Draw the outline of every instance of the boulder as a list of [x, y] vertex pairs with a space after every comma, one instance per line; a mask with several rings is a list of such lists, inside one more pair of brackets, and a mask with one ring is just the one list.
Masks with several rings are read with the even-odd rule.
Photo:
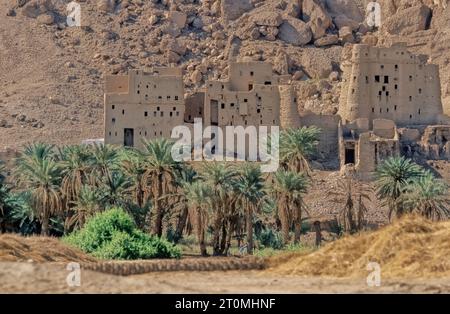
[[302, 6], [302, 20], [306, 22], [310, 27], [313, 34], [313, 39], [318, 39], [324, 36], [327, 29], [331, 27], [333, 23], [331, 18], [324, 8], [319, 0], [304, 0]]
[[168, 15], [168, 19], [173, 23], [179, 27], [181, 29], [185, 27], [187, 19], [187, 15], [185, 13], [177, 11], [169, 11]]
[[338, 29], [340, 29], [344, 27], [349, 27], [354, 31], [358, 30], [360, 26], [360, 23], [356, 21], [351, 19], [344, 15], [338, 15], [333, 19], [334, 23]]
[[338, 43], [339, 42], [339, 38], [338, 36], [333, 34], [334, 35], [327, 35], [315, 41], [314, 44], [317, 47], [322, 47], [334, 45]]
[[343, 43], [353, 43], [354, 41], [354, 37], [353, 32], [351, 28], [347, 26], [343, 26], [339, 31], [339, 37]]
[[166, 58], [168, 63], [177, 63], [179, 62], [181, 58], [180, 55], [173, 51], [169, 50], [167, 50], [166, 53]]
[[22, 13], [24, 16], [32, 18], [36, 18], [41, 14], [48, 12], [52, 9], [52, 4], [50, 0], [33, 0], [28, 2], [23, 6]]
[[253, 5], [250, 0], [221, 0], [221, 12], [222, 18], [224, 22], [227, 22], [235, 20], [241, 16], [246, 12], [250, 11], [254, 8]]
[[292, 17], [287, 17], [284, 21], [279, 28], [278, 38], [290, 44], [297, 46], [302, 46], [307, 44], [311, 41], [312, 35], [311, 28], [307, 24], [300, 20]]
[[271, 11], [264, 11], [262, 12], [258, 12], [257, 14], [253, 14], [250, 19], [253, 23], [259, 26], [267, 26], [276, 27], [280, 26], [283, 22], [283, 19], [280, 13], [281, 12]]
[[386, 32], [391, 34], [400, 35], [406, 35], [411, 34], [415, 32], [425, 30], [429, 22], [432, 12], [430, 8], [424, 5], [418, 5], [413, 7], [408, 8], [399, 11], [394, 15], [383, 21], [381, 29]]
[[53, 14], [51, 13], [46, 13], [39, 15], [37, 18], [38, 23], [41, 24], [46, 25], [50, 25], [54, 23], [55, 19]]
[[97, 3], [97, 8], [101, 11], [106, 13], [110, 13], [114, 12], [115, 8], [115, 0], [99, 0]]
[[333, 64], [331, 59], [329, 58], [324, 50], [320, 48], [315, 48], [313, 49], [309, 49], [304, 51], [301, 58], [301, 64], [305, 72], [310, 78], [317, 79], [327, 79], [333, 70]]
[[203, 77], [201, 72], [198, 70], [194, 70], [196, 71], [193, 71], [190, 77], [191, 82], [195, 84], [199, 84], [202, 80]]
[[334, 18], [341, 15], [345, 16], [349, 19], [361, 23], [364, 19], [364, 14], [358, 6], [356, 0], [326, 0], [326, 6], [330, 15]]

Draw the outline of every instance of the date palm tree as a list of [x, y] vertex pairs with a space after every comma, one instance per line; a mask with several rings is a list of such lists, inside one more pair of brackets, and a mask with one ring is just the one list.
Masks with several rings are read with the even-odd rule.
[[259, 165], [244, 164], [236, 181], [236, 187], [239, 200], [238, 199], [239, 204], [245, 211], [246, 232], [247, 238], [247, 254], [253, 254], [253, 249], [254, 245], [253, 240], [253, 227], [254, 213], [258, 212], [258, 207], [265, 197], [264, 184], [264, 180]]
[[78, 229], [82, 228], [88, 219], [93, 216], [100, 211], [104, 210], [105, 196], [99, 189], [92, 187], [88, 185], [83, 185], [80, 190], [76, 200], [72, 203], [75, 214], [70, 217], [66, 220], [67, 228], [71, 228]]
[[69, 208], [72, 203], [77, 200], [83, 185], [87, 183], [90, 174], [92, 170], [92, 155], [88, 146], [74, 145], [72, 146], [66, 146], [59, 150], [59, 163], [61, 170], [62, 181], [61, 186], [61, 191], [64, 198], [66, 208]]
[[303, 173], [298, 173], [290, 171], [280, 170], [275, 175], [275, 184], [274, 186], [277, 203], [278, 216], [281, 222], [281, 226], [283, 239], [283, 243], [286, 245], [289, 241], [290, 238], [289, 233], [291, 226], [294, 225], [295, 231], [295, 243], [299, 243], [300, 239], [302, 219], [302, 214], [303, 210], [306, 210], [306, 206], [304, 202], [303, 196], [307, 191], [308, 185], [308, 181], [306, 177]]
[[221, 162], [205, 162], [200, 173], [200, 178], [212, 189], [211, 196], [212, 221], [213, 237], [213, 253], [215, 256], [219, 255], [223, 255], [226, 250], [227, 244], [227, 239], [229, 239], [232, 219], [236, 216], [236, 207], [237, 195], [234, 191], [237, 174], [236, 170], [228, 164]]
[[100, 184], [105, 181], [108, 185], [111, 185], [112, 177], [112, 171], [117, 170], [119, 166], [119, 149], [111, 145], [99, 144], [95, 144], [93, 147], [93, 153], [92, 166], [95, 173], [91, 177], [91, 185]]
[[121, 151], [121, 170], [129, 179], [130, 183], [128, 192], [131, 196], [133, 203], [140, 208], [143, 208], [147, 205], [148, 199], [144, 197], [145, 191], [142, 178], [145, 172], [144, 165], [144, 155], [138, 150], [132, 148], [128, 148]]
[[449, 208], [450, 202], [450, 198], [448, 193], [449, 189], [448, 185], [441, 180], [436, 179], [432, 173], [428, 171], [426, 171], [423, 176], [415, 180], [406, 187], [406, 193], [402, 195], [402, 200], [407, 210], [412, 212], [416, 212], [429, 219], [434, 220], [443, 220], [450, 217], [450, 212]]
[[402, 202], [402, 196], [406, 191], [406, 187], [424, 175], [423, 168], [413, 162], [409, 159], [402, 157], [390, 157], [383, 162], [377, 169], [375, 174], [376, 178], [375, 184], [377, 189], [377, 195], [379, 199], [383, 200], [383, 204], [389, 207], [389, 220], [391, 220], [393, 213], [400, 217], [404, 212], [404, 207]]
[[61, 182], [61, 170], [54, 159], [53, 146], [42, 144], [34, 144], [26, 147], [25, 151], [18, 160], [17, 173], [18, 180], [23, 187], [30, 191], [31, 195], [31, 206], [36, 212], [38, 219], [41, 224], [41, 235], [49, 235], [49, 224], [51, 216], [62, 211], [62, 198], [60, 186]]
[[[151, 197], [153, 200], [153, 206], [155, 214], [155, 221], [153, 227], [153, 233], [159, 237], [162, 237], [163, 219], [167, 209], [163, 205], [168, 202], [163, 200], [164, 196], [166, 196], [165, 200], [167, 200], [167, 196], [174, 192], [176, 184], [176, 173], [179, 172], [180, 167], [180, 163], [174, 160], [171, 153], [172, 152], [173, 142], [166, 139], [161, 138], [149, 142], [147, 141], [144, 142], [144, 173], [142, 176], [142, 182], [145, 192], [145, 197]], [[150, 213], [147, 220], [150, 222]], [[147, 228], [151, 228], [149, 224]]]
[[313, 126], [311, 127], [304, 127], [297, 129], [287, 129], [282, 132], [281, 131], [279, 144], [280, 160], [283, 167], [287, 170], [298, 172], [304, 172], [308, 174], [312, 171], [309, 164], [309, 159], [314, 153], [319, 142], [320, 129]]
[[200, 250], [202, 256], [208, 256], [207, 252], [205, 238], [206, 230], [208, 226], [209, 215], [209, 211], [211, 206], [211, 200], [212, 190], [209, 186], [202, 182], [197, 181], [186, 185], [184, 187], [188, 204], [189, 216], [191, 223], [195, 228], [197, 236], [199, 242]]
[[345, 232], [354, 232], [362, 230], [363, 226], [364, 226], [365, 216], [367, 212], [367, 202], [371, 202], [371, 190], [368, 185], [358, 180], [350, 174], [348, 177], [338, 180], [337, 185], [332, 187], [328, 192], [328, 194], [336, 199], [333, 200], [337, 203], [345, 204], [339, 212], [339, 221]]
[[198, 180], [198, 174], [191, 166], [183, 164], [181, 169], [176, 178], [177, 188], [176, 202], [179, 208], [178, 213], [176, 227], [174, 236], [172, 240], [176, 243], [182, 238], [184, 230], [188, 221], [189, 211], [188, 201], [189, 201], [187, 193], [190, 185]]

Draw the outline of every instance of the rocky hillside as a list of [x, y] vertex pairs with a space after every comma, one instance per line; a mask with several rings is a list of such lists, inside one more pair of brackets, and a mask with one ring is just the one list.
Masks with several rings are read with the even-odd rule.
[[450, 113], [450, 7], [446, 7], [444, 0], [379, 0], [382, 8], [382, 27], [374, 30], [365, 23], [367, 0], [113, 0], [80, 0], [82, 27], [68, 27], [66, 21], [68, 0], [3, 0], [0, 4], [0, 132], [0, 150], [6, 147], [16, 147], [33, 140], [43, 140], [55, 143], [78, 143], [84, 138], [102, 137], [103, 123], [103, 76], [112, 73], [126, 73], [130, 68], [149, 69], [155, 66], [177, 65], [185, 70], [186, 94], [202, 87], [206, 80], [226, 78], [229, 60], [246, 58], [273, 62], [276, 73], [292, 75], [292, 81], [297, 87], [300, 110], [332, 114], [336, 112], [340, 88], [340, 55], [348, 53], [351, 44], [359, 42], [382, 45], [398, 41], [407, 41], [413, 52], [430, 54], [432, 61], [440, 65], [442, 82], [443, 99]]

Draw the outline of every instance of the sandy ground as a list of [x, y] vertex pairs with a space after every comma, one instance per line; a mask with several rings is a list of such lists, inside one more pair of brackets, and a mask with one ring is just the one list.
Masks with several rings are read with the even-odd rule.
[[14, 263], [2, 262], [0, 266], [0, 293], [350, 293], [450, 293], [450, 278], [427, 280], [396, 280], [382, 281], [380, 287], [368, 287], [365, 279], [340, 279], [269, 275], [261, 271], [200, 272], [165, 272], [123, 277], [81, 270], [81, 285], [77, 287], [69, 287], [65, 279], [70, 273], [65, 264], [59, 264], [47, 263], [43, 264], [27, 263]]

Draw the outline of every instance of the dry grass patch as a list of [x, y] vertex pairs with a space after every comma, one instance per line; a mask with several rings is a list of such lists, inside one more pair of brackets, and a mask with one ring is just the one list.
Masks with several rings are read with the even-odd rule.
[[0, 261], [17, 262], [32, 260], [35, 262], [95, 262], [96, 260], [77, 249], [66, 245], [62, 243], [56, 238], [35, 236], [31, 237], [25, 237], [16, 235], [6, 234], [0, 236]]
[[291, 253], [270, 258], [268, 272], [289, 275], [342, 277], [360, 277], [365, 276], [369, 273], [366, 267], [369, 262], [379, 262], [383, 278], [417, 278], [450, 277], [450, 222], [435, 223], [418, 216], [408, 216], [394, 223], [375, 232], [365, 233], [355, 236], [349, 236], [329, 244], [317, 251], [310, 253]]

